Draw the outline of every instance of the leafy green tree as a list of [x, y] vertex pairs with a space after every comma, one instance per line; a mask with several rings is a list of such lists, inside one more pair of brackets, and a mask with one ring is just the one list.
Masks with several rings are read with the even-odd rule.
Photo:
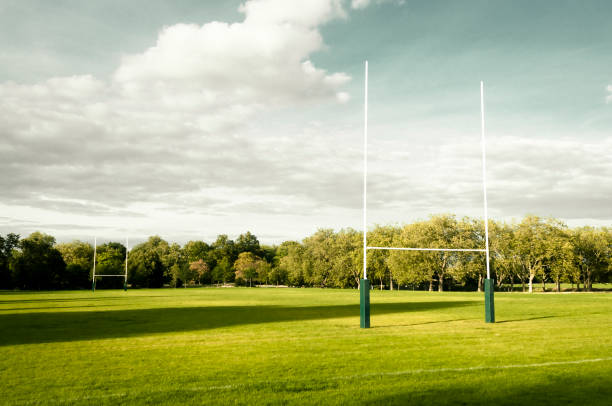
[[233, 240], [229, 239], [227, 235], [222, 234], [218, 236], [216, 240], [212, 245], [212, 250], [209, 254], [208, 258], [213, 268], [213, 274], [217, 281], [224, 281], [222, 283], [233, 282], [235, 276], [232, 267], [233, 264], [237, 258], [239, 253]]
[[528, 279], [529, 293], [533, 293], [533, 281], [535, 277], [543, 272], [545, 263], [549, 254], [549, 250], [546, 242], [548, 235], [549, 228], [542, 218], [535, 216], [527, 216], [521, 222], [515, 231], [516, 249], [522, 269], [524, 272], [521, 276], [522, 279], [524, 274]]
[[[116, 242], [108, 242], [97, 247], [96, 258], [96, 274], [103, 275], [125, 275], [125, 260], [126, 248], [123, 244]], [[99, 288], [122, 288], [124, 281], [121, 277], [114, 277], [112, 278], [99, 278], [96, 282], [96, 286]]]
[[229, 257], [224, 257], [217, 261], [216, 265], [213, 269], [213, 280], [216, 282], [221, 282], [224, 284], [234, 280], [235, 275], [232, 269], [232, 265], [229, 261]]
[[585, 291], [592, 291], [592, 284], [595, 279], [603, 278], [604, 274], [608, 272], [609, 268], [610, 258], [612, 251], [609, 235], [606, 229], [596, 229], [592, 227], [582, 227], [575, 230], [573, 234], [573, 239], [574, 253], [578, 268], [580, 269], [581, 277]]
[[13, 285], [10, 268], [10, 264], [14, 256], [14, 251], [19, 245], [20, 236], [18, 234], [8, 233], [5, 238], [0, 235], [0, 289], [9, 289], [13, 287]]
[[183, 251], [186, 256], [188, 262], [192, 262], [200, 260], [206, 260], [211, 249], [211, 248], [206, 242], [200, 241], [189, 241], [183, 246]]
[[248, 282], [249, 286], [252, 286], [252, 281], [257, 279], [259, 271], [263, 261], [257, 256], [250, 252], [241, 252], [238, 257], [234, 264], [235, 274], [235, 278], [238, 284], [243, 281]]
[[341, 230], [331, 238], [332, 243], [330, 255], [331, 259], [332, 272], [331, 279], [333, 286], [343, 288], [359, 286], [363, 264], [363, 256], [362, 233], [349, 228]]
[[192, 277], [191, 278], [196, 280], [202, 283], [202, 282], [208, 274], [210, 272], [210, 268], [206, 262], [202, 258], [197, 260], [189, 263], [189, 268], [192, 273], [188, 275]]
[[65, 273], [66, 265], [59, 251], [54, 246], [55, 242], [55, 238], [49, 235], [38, 232], [35, 232], [26, 238], [19, 241], [20, 252], [16, 253], [12, 267], [13, 279], [15, 286], [21, 289], [32, 289], [36, 290], [49, 289], [59, 289], [65, 287]]
[[304, 286], [306, 283], [306, 275], [305, 268], [306, 264], [305, 255], [306, 255], [304, 247], [299, 243], [295, 241], [285, 241], [280, 245], [278, 250], [279, 262], [278, 268], [280, 273], [286, 274], [288, 283], [294, 286]]
[[93, 258], [94, 254], [92, 245], [86, 242], [76, 240], [69, 243], [56, 244], [55, 248], [61, 253], [63, 259], [66, 264], [66, 283], [71, 288], [86, 288], [90, 286], [93, 266]]
[[[434, 282], [437, 278], [438, 286], [438, 291], [443, 292], [445, 278], [457, 259], [456, 253], [447, 251], [431, 252], [416, 251], [412, 252], [394, 251], [389, 254], [389, 265], [395, 278], [402, 282], [413, 284], [423, 282], [429, 282], [429, 290], [432, 291]], [[430, 248], [461, 248], [470, 240], [462, 233], [454, 216], [449, 215], [432, 216], [428, 221], [417, 222], [404, 227], [395, 240], [396, 246], [407, 247]]]
[[304, 239], [303, 244], [305, 251], [304, 257], [305, 261], [304, 267], [305, 273], [305, 282], [311, 286], [326, 287], [333, 285], [332, 276], [333, 278], [333, 263], [334, 233], [332, 229], [320, 229], [313, 235]]
[[[448, 274], [457, 282], [461, 282], [467, 287], [474, 281], [476, 282], [478, 291], [482, 291], [484, 282], [487, 275], [486, 270], [486, 255], [482, 252], [467, 252], [451, 252], [449, 269]], [[485, 236], [484, 221], [466, 218], [464, 218], [456, 222], [456, 229], [454, 237], [448, 242], [451, 248], [468, 249], [481, 249], [485, 248], [486, 242]], [[494, 267], [491, 265], [491, 278], [495, 279]], [[494, 222], [489, 221], [489, 230], [494, 227]]]
[[[490, 241], [491, 268], [495, 271], [497, 287], [500, 288], [504, 282], [509, 281], [513, 288], [515, 276], [520, 276], [520, 269], [521, 265], [516, 246], [515, 229], [515, 225], [504, 223], [497, 223], [492, 221], [489, 223]], [[479, 282], [479, 291], [481, 291], [482, 285]]]
[[168, 261], [169, 247], [168, 243], [159, 236], [152, 236], [145, 242], [134, 247], [130, 252], [128, 271], [128, 279], [132, 286], [155, 288], [160, 287], [172, 280], [172, 276], [170, 270], [167, 266]]
[[[389, 282], [390, 290], [393, 290], [393, 280], [389, 269], [388, 262], [390, 251], [386, 250], [369, 250], [367, 257], [367, 265], [368, 275], [370, 279], [379, 281], [380, 287], [381, 291], [387, 279]], [[394, 240], [401, 230], [399, 228], [391, 226], [376, 226], [372, 231], [368, 232], [367, 242], [369, 246], [377, 246], [388, 247], [393, 246]]]
[[235, 243], [235, 249], [238, 254], [244, 252], [250, 252], [257, 256], [261, 257], [263, 253], [259, 242], [256, 236], [251, 233], [248, 230], [245, 234], [241, 234], [237, 239]]

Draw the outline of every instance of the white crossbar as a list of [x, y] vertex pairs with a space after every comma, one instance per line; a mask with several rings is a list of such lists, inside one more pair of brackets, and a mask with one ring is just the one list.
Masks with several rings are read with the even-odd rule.
[[382, 250], [394, 250], [417, 251], [440, 251], [463, 252], [486, 252], [486, 249], [458, 249], [436, 248], [414, 248], [392, 247], [373, 247], [369, 246], [365, 249]]
[[124, 275], [123, 274], [111, 275], [102, 275], [98, 274], [94, 276], [97, 277], [106, 277], [113, 276], [120, 277], [124, 277]]

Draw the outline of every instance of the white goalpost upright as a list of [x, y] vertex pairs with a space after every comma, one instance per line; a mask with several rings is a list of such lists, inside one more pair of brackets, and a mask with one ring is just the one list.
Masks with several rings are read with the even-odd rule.
[[389, 247], [367, 246], [367, 166], [368, 118], [368, 62], [366, 59], [365, 64], [364, 133], [363, 201], [363, 279], [360, 280], [360, 328], [370, 328], [370, 296], [369, 292], [370, 284], [367, 278], [367, 250], [374, 250], [422, 251], [471, 252], [485, 252], [486, 262], [485, 297], [485, 321], [491, 323], [495, 321], [494, 310], [494, 285], [490, 275], [489, 250], [488, 225], [487, 200], [486, 171], [485, 123], [484, 118], [484, 81], [480, 81], [481, 121], [482, 174], [483, 178], [484, 208], [485, 248], [481, 249], [446, 248], [394, 247]]
[[94, 237], [94, 253], [93, 264], [92, 287], [92, 292], [95, 292], [96, 284], [96, 277], [124, 277], [124, 282], [123, 287], [124, 291], [127, 291], [128, 263], [129, 243], [129, 237], [126, 237], [126, 242], [125, 249], [126, 247], [125, 260], [125, 270], [124, 274], [96, 274], [96, 268], [97, 246], [97, 237]]

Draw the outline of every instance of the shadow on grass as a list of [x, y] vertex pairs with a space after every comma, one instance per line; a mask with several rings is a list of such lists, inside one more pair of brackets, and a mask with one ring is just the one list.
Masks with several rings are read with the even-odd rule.
[[544, 405], [609, 405], [612, 397], [612, 387], [609, 383], [609, 376], [589, 371], [590, 367], [569, 366], [549, 367], [545, 371], [527, 370], [522, 374], [518, 373], [510, 379], [507, 374], [496, 374], [491, 371], [480, 371], [469, 374], [463, 373], [444, 374], [434, 377], [424, 377], [429, 382], [419, 385], [419, 390], [403, 388], [403, 392], [390, 394], [386, 396], [364, 395], [365, 399], [352, 403], [358, 405], [482, 405], [486, 406]]
[[[359, 304], [300, 307], [278, 306], [226, 306], [192, 307], [68, 312], [47, 312], [0, 314], [0, 322], [3, 332], [0, 336], [0, 346], [93, 339], [113, 338], [173, 332], [180, 332], [265, 323], [316, 320], [351, 317], [359, 317]], [[426, 311], [475, 305], [473, 301], [443, 301], [433, 302], [380, 303], [372, 305], [372, 316], [394, 313]]]

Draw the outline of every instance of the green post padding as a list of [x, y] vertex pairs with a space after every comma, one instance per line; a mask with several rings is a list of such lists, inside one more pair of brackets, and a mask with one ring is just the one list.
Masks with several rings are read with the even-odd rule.
[[494, 279], [485, 279], [485, 323], [495, 323], [494, 295]]
[[366, 279], [361, 279], [360, 282], [360, 328], [370, 328], [370, 281]]
[[124, 282], [124, 287], [123, 285], [124, 291], [127, 291], [127, 282]]
[[95, 292], [95, 281], [96, 280], [92, 281], [92, 292]]

